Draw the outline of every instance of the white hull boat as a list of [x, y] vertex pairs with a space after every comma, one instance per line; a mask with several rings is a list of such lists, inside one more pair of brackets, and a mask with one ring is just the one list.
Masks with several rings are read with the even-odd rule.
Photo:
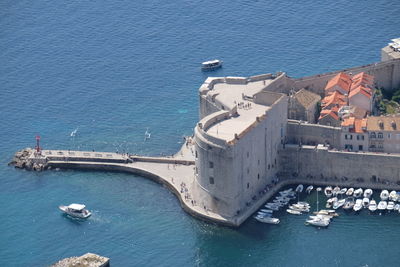
[[342, 195], [346, 193], [347, 192], [347, 188], [342, 188], [339, 193], [340, 194]]
[[400, 204], [396, 204], [394, 207], [394, 209], [395, 211], [399, 211], [400, 207]]
[[389, 195], [389, 200], [393, 201], [397, 201], [397, 192], [395, 191], [391, 191]]
[[354, 207], [355, 203], [354, 198], [352, 197], [347, 197], [349, 198], [346, 198], [344, 206], [343, 204], [343, 209], [347, 209], [345, 210], [352, 209]]
[[363, 194], [363, 189], [361, 188], [359, 188], [355, 190], [353, 194], [354, 197], [357, 198], [361, 197]]
[[302, 192], [304, 188], [305, 187], [301, 184], [300, 184], [296, 187], [295, 191], [299, 193], [303, 193]]
[[387, 206], [387, 202], [382, 200], [382, 202], [381, 200], [378, 204], [378, 210], [382, 211], [385, 210], [386, 210]]
[[280, 222], [281, 221], [277, 218], [276, 218], [264, 217], [266, 218], [255, 217], [256, 220], [263, 223], [274, 224], [279, 224]]
[[362, 205], [364, 208], [368, 208], [370, 200], [368, 199], [370, 198], [364, 197], [362, 201]]
[[85, 210], [85, 205], [81, 204], [71, 204], [68, 206], [60, 205], [59, 208], [61, 210], [65, 213], [73, 217], [85, 219], [92, 215], [91, 214], [86, 208]]
[[389, 201], [387, 205], [387, 208], [385, 208], [389, 211], [392, 211], [394, 209], [394, 205], [395, 205], [393, 201]]
[[215, 60], [206, 61], [202, 63], [202, 70], [211, 70], [216, 69], [222, 67], [223, 60], [222, 62], [222, 60], [215, 59]]
[[300, 215], [303, 213], [300, 211], [291, 209], [287, 209], [286, 211], [291, 214], [296, 215]]
[[376, 211], [377, 209], [377, 205], [375, 200], [373, 199], [372, 199], [369, 204], [368, 209], [372, 212]]
[[333, 202], [333, 209], [335, 209], [335, 210], [339, 208], [344, 205], [346, 200], [344, 199], [340, 199], [340, 200]]
[[346, 193], [347, 196], [352, 196], [354, 192], [354, 188], [349, 188]]
[[361, 210], [363, 206], [362, 205], [362, 201], [361, 199], [357, 199], [355, 204], [353, 208], [354, 212], [355, 210], [356, 212]]
[[333, 196], [338, 196], [340, 192], [340, 187], [336, 186], [333, 190], [332, 193], [333, 191]]
[[324, 189], [324, 194], [325, 192], [326, 197], [330, 198], [332, 195], [332, 187], [329, 186]]
[[319, 227], [327, 227], [329, 225], [330, 221], [325, 219], [319, 218], [315, 219], [306, 220], [306, 224], [307, 224]]
[[372, 189], [366, 189], [364, 192], [364, 198], [371, 198], [371, 197], [373, 193]]
[[313, 189], [313, 185], [311, 185], [306, 188], [306, 193], [309, 194], [310, 194]]
[[389, 197], [389, 192], [386, 190], [382, 190], [381, 194], [380, 195], [381, 200], [386, 201]]

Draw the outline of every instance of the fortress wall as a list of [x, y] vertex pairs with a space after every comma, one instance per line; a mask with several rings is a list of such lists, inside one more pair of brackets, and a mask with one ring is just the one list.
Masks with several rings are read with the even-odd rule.
[[220, 109], [215, 102], [212, 102], [204, 96], [200, 95], [199, 115], [200, 119], [200, 120], [209, 115], [216, 112], [220, 111]]
[[285, 73], [280, 73], [273, 81], [264, 88], [263, 87], [263, 91], [266, 91], [275, 92], [288, 94], [293, 86], [293, 79], [287, 77]]
[[300, 121], [292, 120], [288, 120], [287, 126], [286, 143], [293, 144], [315, 145], [320, 144], [329, 144], [335, 148], [340, 148], [341, 131], [341, 127], [334, 127], [315, 124], [301, 123]]
[[369, 153], [362, 153], [322, 150], [313, 148], [308, 148], [302, 147], [301, 149], [297, 146], [287, 146], [280, 153], [280, 158], [282, 166], [282, 176], [290, 178], [290, 177], [307, 178], [313, 180], [344, 180], [355, 183], [361, 181], [372, 183], [374, 180], [374, 175], [378, 179], [387, 183], [396, 183], [400, 181], [400, 168], [399, 163], [400, 159], [400, 155], [379, 154]]
[[295, 89], [297, 91], [304, 88], [318, 94], [322, 96], [324, 95], [324, 88], [329, 80], [334, 77], [337, 73], [341, 72], [345, 72], [349, 73], [356, 74], [360, 72], [365, 72], [375, 77], [375, 82], [378, 87], [382, 87], [386, 89], [394, 89], [400, 87], [400, 62], [399, 58], [394, 60], [374, 63], [367, 65], [341, 70], [305, 77], [297, 79], [293, 79], [293, 86]]

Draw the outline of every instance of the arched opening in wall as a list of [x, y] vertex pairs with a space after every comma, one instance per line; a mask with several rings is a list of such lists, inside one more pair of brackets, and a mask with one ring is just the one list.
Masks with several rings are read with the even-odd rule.
[[372, 182], [376, 183], [377, 182], [377, 178], [376, 175], [372, 175], [371, 180]]
[[257, 177], [258, 181], [260, 178], [260, 174], [258, 174]]
[[270, 170], [270, 164], [268, 164], [268, 170]]

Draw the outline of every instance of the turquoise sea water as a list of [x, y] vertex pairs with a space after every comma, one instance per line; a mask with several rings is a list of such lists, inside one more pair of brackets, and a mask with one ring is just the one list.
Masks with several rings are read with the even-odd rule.
[[[358, 215], [343, 215], [324, 230], [304, 226], [304, 218], [280, 214], [281, 224], [277, 226], [263, 225], [250, 219], [239, 229], [224, 228], [198, 221], [182, 211], [173, 195], [159, 185], [140, 177], [117, 173], [69, 171], [35, 173], [12, 169], [6, 165], [16, 150], [35, 145], [34, 135], [41, 134], [44, 148], [93, 149], [100, 151], [125, 151], [147, 155], [172, 154], [180, 147], [183, 135], [190, 135], [198, 117], [198, 88], [207, 76], [247, 76], [283, 70], [291, 76], [297, 77], [380, 61], [380, 49], [391, 39], [400, 36], [399, 21], [400, 2], [396, 1], [212, 1], [74, 1], [0, 1], [0, 110], [1, 118], [0, 139], [0, 209], [3, 215], [0, 221], [0, 266], [46, 266], [62, 258], [92, 252], [111, 257], [112, 266], [367, 266], [398, 265], [400, 215], [371, 216], [365, 212]], [[93, 210], [93, 216], [85, 222], [70, 220], [59, 213], [57, 205], [83, 201]], [[225, 60], [224, 68], [211, 73], [201, 73], [199, 67], [200, 62], [215, 58]], [[152, 135], [149, 141], [143, 142], [147, 127]], [[76, 137], [70, 136], [76, 130]]]

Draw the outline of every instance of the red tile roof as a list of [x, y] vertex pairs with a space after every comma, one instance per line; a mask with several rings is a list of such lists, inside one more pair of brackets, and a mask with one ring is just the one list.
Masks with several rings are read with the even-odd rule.
[[349, 132], [360, 133], [364, 133], [366, 129], [367, 120], [366, 118], [362, 119], [356, 119], [355, 117], [351, 117], [344, 120], [341, 125], [343, 127], [349, 127]]
[[372, 90], [369, 88], [361, 85], [355, 88], [350, 91], [349, 98], [351, 98], [356, 95], [358, 94], [362, 94], [368, 97], [368, 98], [372, 98]]
[[365, 87], [373, 87], [374, 77], [365, 73], [366, 72], [362, 72], [357, 74], [352, 77], [352, 82], [350, 90], [352, 90], [360, 86], [361, 85]]
[[321, 119], [326, 117], [327, 116], [331, 116], [333, 119], [338, 120], [339, 120], [339, 116], [338, 116], [337, 112], [333, 111], [335, 110], [327, 109], [325, 109], [321, 111], [320, 116], [318, 120], [322, 120]]
[[343, 89], [344, 91], [349, 92], [351, 84], [351, 77], [347, 74], [343, 72], [341, 72], [335, 76], [330, 80], [328, 82], [325, 88], [325, 90], [328, 90], [337, 85]]
[[347, 101], [346, 96], [337, 91], [334, 92], [324, 97], [321, 103], [322, 108], [331, 106], [332, 105], [336, 105], [340, 106], [347, 105]]

